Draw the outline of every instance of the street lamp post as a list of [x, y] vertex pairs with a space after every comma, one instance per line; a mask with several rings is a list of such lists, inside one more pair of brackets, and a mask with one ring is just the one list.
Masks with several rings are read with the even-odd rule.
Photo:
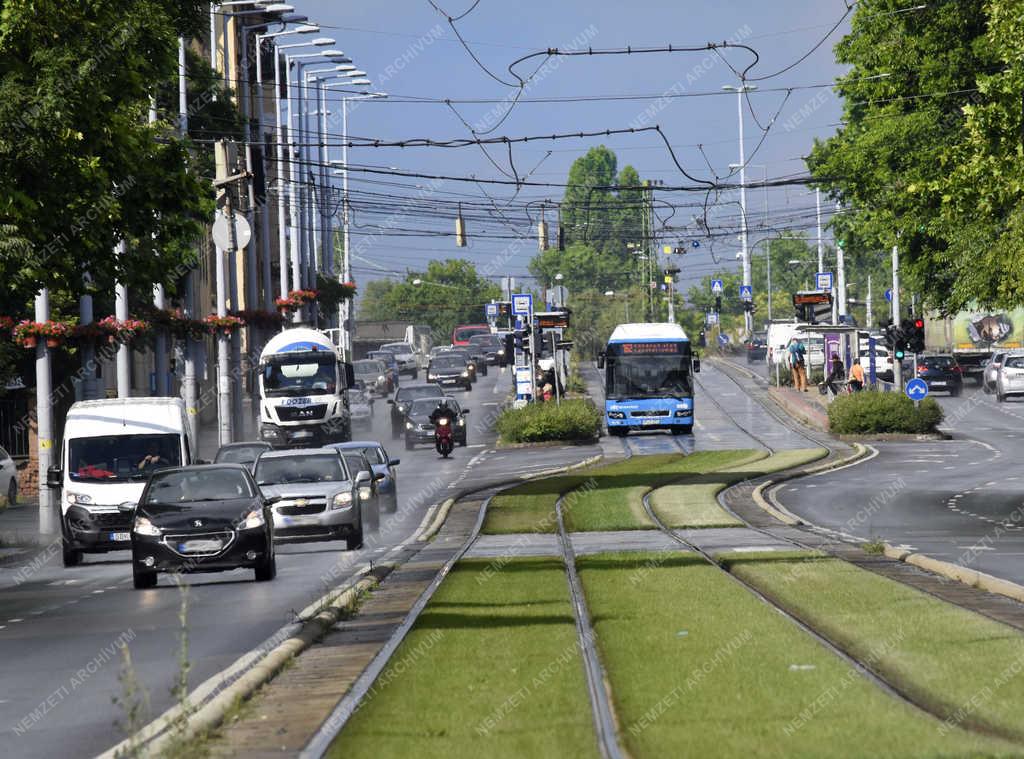
[[[745, 93], [758, 89], [756, 85], [742, 84], [740, 86], [726, 85], [721, 89], [728, 91], [735, 91], [737, 95], [737, 108], [739, 131], [739, 164], [741, 219], [741, 245], [743, 276], [743, 285], [751, 286], [751, 270], [749, 252], [747, 244], [747, 226], [745, 176], [745, 167], [746, 163], [744, 141], [743, 97]], [[752, 315], [748, 310], [745, 314], [745, 326], [748, 336], [752, 331]]]

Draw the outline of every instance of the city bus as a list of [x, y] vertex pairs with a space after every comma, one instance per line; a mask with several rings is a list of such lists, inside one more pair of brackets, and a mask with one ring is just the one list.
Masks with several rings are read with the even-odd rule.
[[675, 323], [632, 323], [618, 325], [610, 336], [606, 349], [598, 356], [598, 367], [605, 370], [606, 425], [610, 435], [625, 436], [631, 430], [668, 429], [675, 435], [692, 432], [694, 421], [694, 374], [700, 370], [699, 358], [692, 353], [690, 341], [683, 329]]

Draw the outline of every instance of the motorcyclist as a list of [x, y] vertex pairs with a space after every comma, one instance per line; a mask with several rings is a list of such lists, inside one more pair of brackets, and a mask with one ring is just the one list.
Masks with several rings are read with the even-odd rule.
[[441, 418], [447, 418], [450, 424], [453, 424], [458, 414], [450, 407], [447, 399], [442, 399], [429, 417], [431, 423], [436, 426]]

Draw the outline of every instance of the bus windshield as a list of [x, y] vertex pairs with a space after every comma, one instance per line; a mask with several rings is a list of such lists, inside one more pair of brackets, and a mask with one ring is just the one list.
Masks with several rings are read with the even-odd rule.
[[606, 372], [606, 395], [609, 400], [620, 400], [634, 398], [691, 397], [693, 393], [692, 377], [689, 370], [689, 358], [684, 355], [628, 355], [609, 357]]
[[286, 363], [287, 360], [268, 363], [263, 366], [263, 383], [266, 396], [288, 396], [314, 394], [335, 394], [336, 378], [335, 357], [328, 355], [313, 357], [296, 358], [294, 363]]

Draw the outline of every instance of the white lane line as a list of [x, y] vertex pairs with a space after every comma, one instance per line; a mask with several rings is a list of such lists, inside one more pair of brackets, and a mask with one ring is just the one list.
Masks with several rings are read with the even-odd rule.
[[24, 620], [22, 619], [24, 618], [11, 618], [7, 620], [9, 624], [18, 623]]

